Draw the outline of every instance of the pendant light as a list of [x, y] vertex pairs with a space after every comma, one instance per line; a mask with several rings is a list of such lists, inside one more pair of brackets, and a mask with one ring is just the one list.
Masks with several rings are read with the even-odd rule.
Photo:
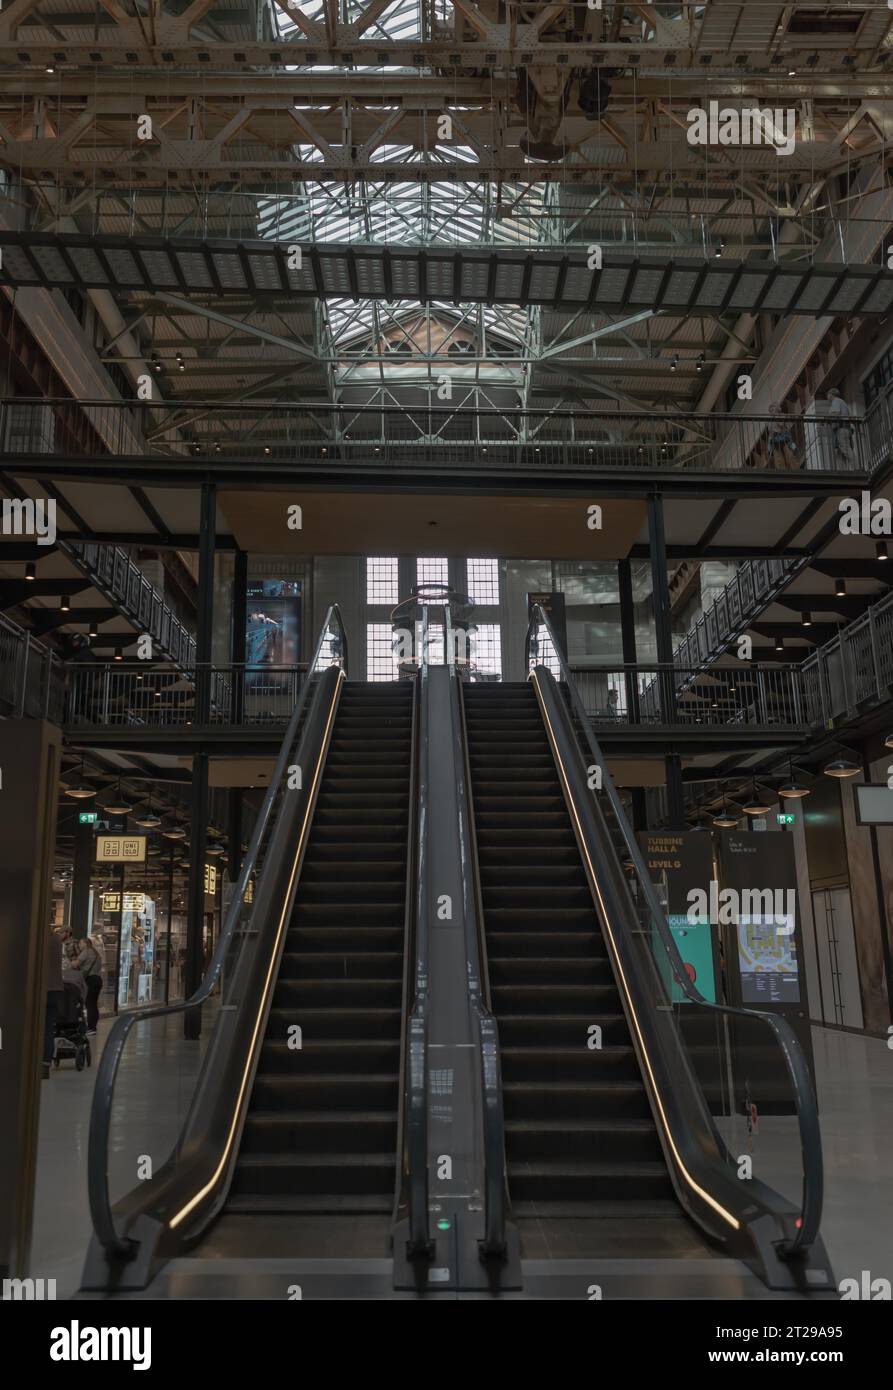
[[714, 816], [712, 823], [716, 828], [736, 828], [740, 819], [740, 815], [734, 815], [732, 811], [727, 808], [726, 801], [724, 795], [722, 809], [719, 815]]
[[132, 809], [131, 804], [123, 797], [121, 779], [119, 774], [117, 792], [117, 796], [111, 801], [105, 804], [103, 809], [112, 814], [117, 815], [129, 815]]
[[743, 811], [748, 815], [752, 817], [760, 817], [769, 812], [771, 807], [762, 803], [757, 792], [755, 776], [754, 775], [752, 786], [752, 795], [750, 799], [743, 807]]
[[888, 749], [893, 749], [893, 732], [886, 737], [884, 742], [884, 746]]
[[792, 760], [789, 759], [789, 781], [778, 788], [779, 794], [782, 798], [794, 800], [801, 799], [810, 793], [810, 788], [802, 784], [795, 781], [793, 773]]
[[84, 762], [82, 758], [80, 773], [80, 779], [77, 785], [73, 787], [66, 787], [65, 792], [67, 795], [75, 799], [88, 799], [96, 796], [96, 788], [86, 783], [84, 775]]
[[844, 779], [858, 775], [863, 771], [857, 764], [842, 756], [837, 756], [823, 768], [824, 775], [834, 778]]
[[172, 841], [181, 841], [186, 839], [186, 831], [181, 826], [173, 825], [162, 831], [162, 835]]
[[157, 829], [161, 824], [161, 818], [152, 810], [152, 800], [150, 794], [148, 807], [147, 811], [133, 817], [135, 825], [152, 830]]

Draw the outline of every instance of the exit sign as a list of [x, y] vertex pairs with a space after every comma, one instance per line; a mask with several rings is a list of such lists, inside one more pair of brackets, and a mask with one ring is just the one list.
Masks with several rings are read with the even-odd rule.
[[793, 825], [795, 822], [795, 816], [790, 813], [780, 813], [776, 815], [776, 820], [779, 825]]
[[79, 812], [79, 824], [95, 824], [98, 818], [98, 812]]

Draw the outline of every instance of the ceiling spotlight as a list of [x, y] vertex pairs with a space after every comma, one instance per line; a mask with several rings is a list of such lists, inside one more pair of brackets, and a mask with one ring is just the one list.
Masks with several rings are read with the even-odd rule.
[[123, 660], [123, 648], [119, 646], [115, 648], [114, 655], [114, 660], [119, 662]]
[[714, 252], [715, 258], [720, 258], [723, 252], [725, 243], [721, 239]]
[[88, 633], [88, 637], [93, 638], [98, 637], [98, 625], [95, 620], [90, 622]]
[[670, 371], [675, 372], [677, 368], [678, 362], [678, 354], [674, 354], [670, 364]]
[[796, 70], [792, 69], [788, 71], [788, 77], [795, 77], [796, 75]]
[[792, 763], [789, 759], [789, 781], [778, 788], [779, 794], [782, 798], [789, 799], [801, 799], [810, 793], [810, 789], [803, 784], [798, 782], [794, 779]]
[[784, 651], [784, 642], [783, 637], [779, 636], [775, 640], [774, 647], [775, 653], [780, 653]]
[[84, 762], [82, 758], [80, 773], [80, 779], [77, 785], [73, 787], [67, 787], [65, 790], [67, 795], [76, 799], [87, 799], [95, 797], [96, 793], [96, 788], [86, 783], [84, 775]]
[[876, 558], [880, 561], [887, 561], [889, 558], [888, 546], [886, 541], [878, 541], [876, 544]]
[[162, 364], [157, 353], [153, 353], [151, 363], [152, 368], [156, 373], [160, 373], [162, 370]]
[[60, 612], [70, 612], [70, 600], [69, 596], [62, 596], [60, 600]]
[[812, 619], [810, 611], [803, 611], [801, 622], [803, 627], [808, 628], [812, 626]]
[[45, 69], [46, 73], [51, 75], [55, 73], [55, 68], [51, 65], [47, 65]]
[[33, 562], [27, 562], [25, 568], [25, 580], [32, 583], [36, 578], [36, 564]]
[[840, 597], [845, 597], [847, 592], [845, 579], [841, 578], [837, 578], [835, 581], [835, 596]]
[[701, 373], [703, 370], [705, 362], [705, 356], [703, 352], [701, 352], [696, 359], [696, 372]]
[[264, 453], [269, 456], [271, 454], [271, 450], [270, 446], [265, 446], [264, 449]]

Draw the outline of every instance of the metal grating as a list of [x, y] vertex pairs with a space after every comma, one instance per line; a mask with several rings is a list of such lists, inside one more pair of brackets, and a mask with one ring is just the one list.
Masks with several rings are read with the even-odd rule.
[[612, 313], [632, 305], [685, 313], [729, 308], [745, 312], [787, 312], [805, 315], [846, 313], [883, 314], [893, 302], [893, 273], [880, 265], [838, 266], [708, 259], [700, 266], [660, 257], [609, 256], [601, 271], [588, 270], [586, 252], [545, 247], [524, 253], [515, 248], [460, 247], [446, 256], [441, 248], [401, 246], [390, 250], [327, 243], [303, 249], [300, 269], [288, 265], [292, 246], [259, 242], [168, 240], [121, 236], [92, 237], [82, 234], [39, 234], [0, 231], [0, 284], [109, 289], [120, 293], [177, 287], [183, 292], [264, 297], [351, 298], [469, 303], [540, 304], [554, 308], [569, 304]]

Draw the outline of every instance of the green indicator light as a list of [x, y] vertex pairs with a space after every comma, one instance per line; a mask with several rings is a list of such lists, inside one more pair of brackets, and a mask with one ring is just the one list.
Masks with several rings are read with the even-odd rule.
[[450, 1229], [450, 1221], [447, 1219], [442, 1219], [437, 1221], [437, 1228], [440, 1230], [446, 1230]]

